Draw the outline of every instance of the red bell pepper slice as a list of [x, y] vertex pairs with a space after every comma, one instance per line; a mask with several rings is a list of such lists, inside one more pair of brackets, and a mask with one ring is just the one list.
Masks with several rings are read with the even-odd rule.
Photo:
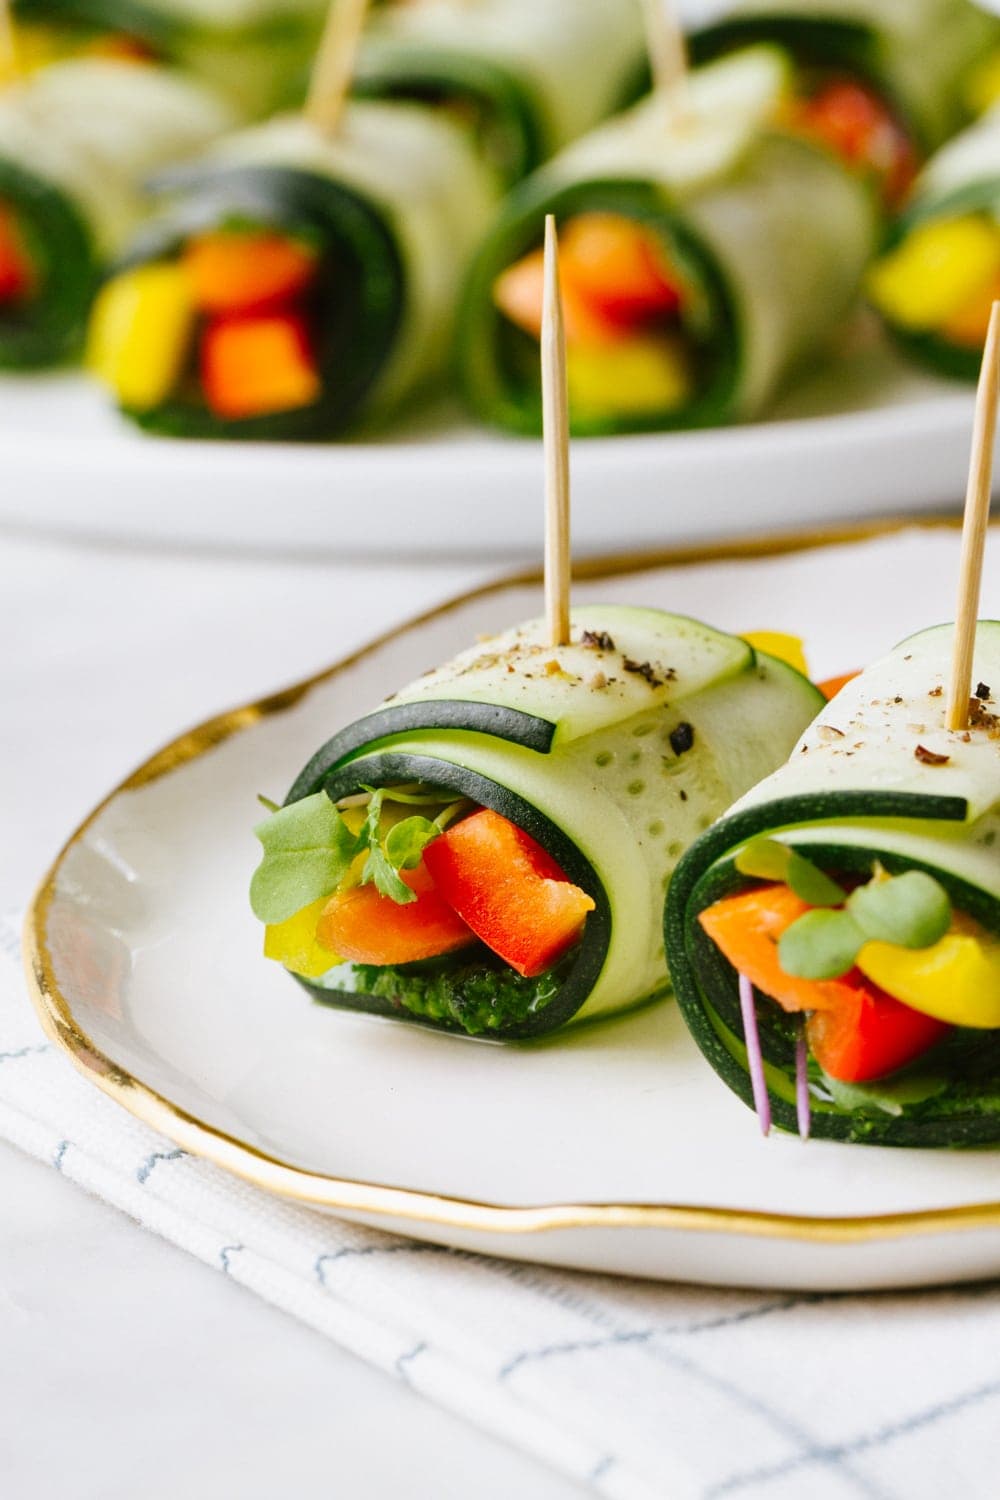
[[915, 177], [918, 165], [915, 151], [906, 133], [883, 100], [869, 88], [851, 79], [833, 79], [797, 107], [795, 118], [800, 128], [822, 140], [847, 162], [873, 171], [879, 180], [886, 203], [895, 206], [904, 197]]
[[829, 1075], [845, 1082], [861, 1082], [881, 1077], [911, 1062], [940, 1040], [952, 1028], [907, 1006], [885, 993], [855, 969], [833, 980], [811, 980], [786, 974], [779, 963], [778, 941], [783, 931], [810, 908], [786, 886], [777, 883], [757, 887], [721, 900], [700, 913], [699, 922], [709, 937], [738, 972], [746, 976], [757, 990], [775, 1000], [788, 1013], [808, 1012], [807, 1037], [814, 1056]]
[[0, 305], [10, 305], [27, 299], [34, 291], [37, 279], [35, 268], [26, 248], [14, 213], [0, 203]]
[[519, 827], [492, 810], [483, 809], [455, 824], [425, 847], [424, 860], [441, 895], [485, 944], [524, 977], [532, 977], [545, 971], [579, 938], [587, 913], [595, 908], [593, 899], [570, 881], [543, 848]]
[[843, 992], [841, 1003], [833, 1009], [815, 1011], [807, 1021], [807, 1037], [813, 1055], [827, 1073], [839, 1080], [850, 1083], [870, 1081], [885, 1076], [913, 1061], [941, 1040], [952, 1029], [948, 1024], [913, 1009], [887, 994], [856, 969], [838, 981]]

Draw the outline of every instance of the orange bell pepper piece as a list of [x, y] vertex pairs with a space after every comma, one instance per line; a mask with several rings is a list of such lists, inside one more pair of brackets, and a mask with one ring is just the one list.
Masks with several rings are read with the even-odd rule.
[[200, 373], [205, 400], [210, 410], [222, 419], [242, 419], [307, 406], [319, 399], [321, 388], [320, 376], [309, 347], [307, 332], [302, 318], [287, 313], [260, 317], [220, 320], [209, 325], [202, 336], [200, 351]]
[[818, 689], [828, 701], [832, 700], [841, 690], [845, 686], [859, 675], [858, 671], [854, 671], [826, 679], [816, 684]]
[[409, 963], [450, 952], [474, 942], [474, 934], [441, 897], [423, 863], [413, 870], [401, 872], [401, 878], [416, 894], [417, 900], [403, 905], [381, 894], [373, 885], [356, 886], [333, 896], [322, 911], [316, 929], [317, 943], [346, 961], [382, 966]]
[[582, 214], [570, 220], [563, 237], [565, 272], [578, 292], [602, 318], [626, 330], [653, 317], [673, 315], [680, 307], [681, 293], [677, 276], [668, 266], [658, 241], [648, 229], [619, 214], [597, 212]]
[[290, 301], [306, 289], [315, 275], [318, 259], [316, 252], [300, 241], [271, 231], [250, 232], [216, 231], [193, 237], [184, 248], [183, 261], [189, 277], [194, 302], [199, 311], [209, 314], [225, 314], [262, 311]]

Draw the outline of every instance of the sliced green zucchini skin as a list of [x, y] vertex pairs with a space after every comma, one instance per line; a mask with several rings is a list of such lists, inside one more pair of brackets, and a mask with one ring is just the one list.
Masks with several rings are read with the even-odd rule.
[[24, 22], [76, 25], [128, 35], [145, 44], [159, 59], [180, 66], [227, 98], [245, 120], [261, 119], [276, 110], [302, 102], [302, 85], [317, 46], [326, 6], [313, 0], [303, 0], [297, 7], [283, 6], [268, 14], [265, 6], [249, 4], [245, 18], [220, 23], [213, 17], [211, 5], [179, 6], [167, 0], [144, 4], [141, 0], [14, 0], [15, 16]]
[[[915, 228], [933, 221], [973, 213], [984, 213], [993, 218], [1000, 216], [1000, 118], [992, 113], [960, 134], [932, 158], [916, 183], [910, 203], [891, 228], [885, 248], [888, 252], [899, 246]], [[978, 379], [981, 362], [981, 350], [954, 344], [937, 332], [914, 332], [882, 316], [896, 343], [912, 359], [939, 374], [966, 382]]]
[[23, 168], [14, 161], [0, 158], [0, 198], [12, 207], [25, 228], [29, 241], [43, 255], [41, 293], [26, 305], [0, 312], [0, 368], [11, 370], [41, 369], [75, 356], [82, 347], [90, 306], [100, 279], [100, 262], [90, 225], [80, 206], [53, 184]]
[[474, 8], [457, 0], [430, 8], [398, 7], [374, 14], [360, 53], [355, 88], [365, 96], [469, 101], [485, 124], [487, 137], [500, 145], [498, 157], [509, 186], [556, 152], [643, 93], [645, 52], [641, 7], [635, 0], [550, 0], [532, 10], [517, 0], [478, 0]]
[[193, 378], [167, 401], [147, 411], [126, 410], [125, 414], [146, 430], [179, 437], [322, 440], [369, 421], [375, 423], [441, 381], [448, 367], [457, 294], [474, 247], [500, 196], [499, 178], [481, 161], [463, 130], [436, 114], [413, 104], [356, 100], [348, 104], [336, 135], [324, 134], [301, 115], [277, 116], [264, 124], [230, 134], [194, 163], [161, 175], [156, 183], [167, 200], [163, 213], [129, 248], [118, 269], [173, 254], [187, 235], [236, 220], [314, 232], [324, 249], [310, 308], [321, 379], [320, 398], [307, 407], [236, 420], [217, 417], [205, 406]]
[[[665, 146], [660, 169], [651, 169], [650, 137], [666, 128], [649, 105], [642, 105], [556, 158], [514, 191], [474, 263], [461, 302], [457, 351], [459, 381], [468, 404], [481, 419], [513, 432], [534, 433], [541, 431], [541, 401], [537, 370], [537, 345], [510, 325], [493, 302], [493, 285], [501, 271], [540, 244], [546, 213], [563, 220], [585, 211], [611, 212], [636, 220], [658, 236], [698, 294], [697, 329], [693, 329], [696, 395], [680, 409], [627, 414], [571, 413], [572, 431], [580, 436], [714, 426], [757, 417], [795, 371], [815, 357], [854, 302], [864, 269], [881, 237], [881, 214], [870, 186], [820, 146], [752, 123], [724, 169], [714, 159], [702, 178], [672, 179], [670, 152]], [[610, 165], [608, 142], [613, 127], [620, 142], [620, 167]]]
[[392, 228], [378, 207], [343, 185], [314, 174], [285, 168], [247, 166], [211, 173], [175, 172], [160, 180], [164, 189], [188, 187], [181, 201], [139, 235], [112, 273], [174, 254], [187, 235], [241, 217], [288, 229], [304, 227], [337, 244], [337, 261], [326, 260], [320, 275], [319, 300], [329, 315], [321, 313], [320, 368], [324, 390], [313, 406], [259, 417], [230, 420], [219, 418], [195, 401], [172, 400], [149, 410], [124, 409], [124, 414], [147, 432], [173, 437], [280, 441], [321, 440], [344, 430], [356, 419], [374, 387], [400, 331], [406, 293], [404, 269]]
[[451, 56], [402, 44], [375, 47], [362, 52], [360, 68], [352, 88], [357, 97], [380, 99], [409, 99], [431, 102], [440, 97], [467, 98], [491, 121], [491, 127], [503, 141], [502, 175], [509, 185], [519, 181], [544, 160], [547, 153], [538, 112], [523, 81], [508, 69], [474, 56]]
[[[501, 1024], [487, 1033], [497, 1041], [545, 1035], [573, 1018], [630, 1009], [667, 989], [667, 977], [659, 942], [659, 893], [691, 832], [725, 802], [728, 788], [750, 785], [761, 766], [774, 765], [822, 702], [813, 686], [787, 666], [756, 655], [746, 643], [662, 612], [597, 606], [573, 611], [573, 639], [565, 648], [548, 646], [541, 621], [497, 637], [403, 690], [386, 706], [342, 732], [316, 754], [292, 786], [287, 803], [325, 790], [334, 802], [361, 789], [417, 781], [447, 789], [493, 809], [523, 828], [596, 903], [555, 997], [522, 1022]], [[323, 1003], [372, 1010], [453, 1031], [461, 1026], [404, 1014], [388, 1000], [337, 989], [334, 969], [323, 984], [305, 985]], [[669, 736], [683, 722], [688, 730], [678, 750]], [[547, 693], [552, 700], [549, 720], [537, 713]], [[600, 692], [587, 684], [598, 670], [605, 682]], [[592, 646], [585, 631], [607, 643]], [[494, 702], [486, 701], [492, 671]], [[523, 700], [532, 705], [531, 714], [516, 707]]]
[[232, 124], [233, 113], [209, 90], [174, 71], [93, 58], [56, 63], [9, 86], [0, 95], [0, 200], [14, 209], [26, 235], [29, 253], [40, 277], [37, 292], [22, 305], [0, 310], [0, 368], [41, 368], [80, 354], [89, 310], [102, 270], [146, 211], [143, 180], [150, 171], [202, 148]]
[[[821, 774], [812, 792], [802, 786], [810, 771], [801, 744], [814, 753], [823, 726], [844, 722], [849, 711], [884, 690], [886, 673], [871, 669], [849, 687], [847, 704], [837, 699], [818, 718], [788, 762], [689, 849], [675, 873], [665, 905], [664, 932], [671, 979], [687, 1025], [710, 1065], [751, 1109], [753, 1097], [743, 1049], [736, 974], [703, 932], [697, 916], [714, 902], [755, 884], [735, 870], [735, 853], [751, 838], [763, 834], [780, 836], [830, 872], [865, 873], [877, 859], [893, 874], [909, 869], [926, 870], [948, 890], [956, 907], [1000, 935], [1000, 854], [992, 871], [982, 853], [990, 834], [974, 834], [992, 814], [987, 756], [972, 770], [940, 766], [941, 794], [916, 788], [916, 779], [930, 780], [925, 768], [910, 775], [910, 789], [871, 784], [840, 789]], [[1000, 1141], [1000, 1055], [990, 1034], [962, 1029], [960, 1033], [981, 1044], [997, 1062], [987, 1076], [960, 1079], [918, 1104], [905, 1104], [898, 1116], [875, 1108], [850, 1110], [814, 1097], [812, 1133], [819, 1137], [870, 1144], [931, 1147], [987, 1145]], [[792, 1133], [797, 1130], [794, 1079], [794, 1022], [773, 1003], [758, 1003], [758, 1020], [775, 1123]], [[933, 663], [940, 676], [948, 669], [950, 626], [912, 637], [875, 668], [900, 660]], [[982, 623], [979, 638], [989, 638], [977, 665], [1000, 680], [1000, 624]], [[780, 795], [791, 772], [800, 786], [793, 795]], [[900, 703], [900, 715], [913, 715], [913, 699]], [[992, 794], [1000, 805], [1000, 765]], [[975, 799], [965, 794], [979, 782], [983, 795]], [[962, 775], [957, 791], [948, 785]], [[928, 692], [936, 679], [928, 674]]]
[[734, 49], [761, 41], [781, 45], [801, 66], [845, 70], [873, 86], [891, 106], [923, 155], [933, 151], [966, 123], [969, 115], [961, 103], [961, 80], [985, 49], [1000, 43], [1000, 22], [965, 0], [907, 0], [906, 7], [875, 0], [737, 0], [722, 21], [697, 31], [691, 38], [691, 53], [696, 62], [706, 62]]
[[309, 795], [324, 783], [328, 773], [354, 753], [364, 749], [383, 738], [416, 730], [473, 730], [544, 753], [550, 749], [556, 726], [549, 721], [505, 706], [458, 700], [434, 699], [400, 704], [379, 710], [347, 726], [323, 745], [306, 765], [285, 799], [286, 805]]

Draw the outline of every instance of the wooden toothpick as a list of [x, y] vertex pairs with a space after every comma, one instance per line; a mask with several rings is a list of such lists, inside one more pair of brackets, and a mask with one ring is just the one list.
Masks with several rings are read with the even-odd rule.
[[554, 215], [548, 214], [545, 221], [544, 280], [541, 332], [541, 367], [546, 520], [545, 531], [545, 602], [550, 645], [566, 645], [570, 636], [569, 602], [571, 575], [568, 398], [565, 337], [559, 273], [558, 244]]
[[652, 74], [654, 91], [673, 105], [678, 112], [683, 108], [688, 80], [688, 56], [686, 42], [676, 0], [643, 0], [647, 45]]
[[330, 0], [326, 21], [312, 72], [304, 114], [317, 128], [332, 135], [338, 127], [353, 79], [358, 48], [363, 31], [369, 0]]
[[946, 722], [949, 730], [963, 730], [968, 727], [973, 663], [986, 537], [989, 522], [998, 397], [1000, 390], [1000, 302], [993, 301], [977, 390], [970, 465], [964, 515], [959, 590]]

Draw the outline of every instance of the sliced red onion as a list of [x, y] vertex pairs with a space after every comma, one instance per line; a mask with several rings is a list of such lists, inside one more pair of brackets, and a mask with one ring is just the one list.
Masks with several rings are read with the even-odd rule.
[[750, 980], [741, 973], [739, 977], [739, 992], [747, 1058], [755, 1108], [763, 1135], [768, 1136], [771, 1126], [771, 1110], [764, 1072], [764, 1066], [757, 1023], [753, 990]]
[[796, 1041], [795, 1057], [796, 1069], [796, 1105], [798, 1130], [801, 1138], [804, 1142], [809, 1139], [811, 1127], [811, 1109], [808, 1078], [808, 1051], [804, 1025]]

